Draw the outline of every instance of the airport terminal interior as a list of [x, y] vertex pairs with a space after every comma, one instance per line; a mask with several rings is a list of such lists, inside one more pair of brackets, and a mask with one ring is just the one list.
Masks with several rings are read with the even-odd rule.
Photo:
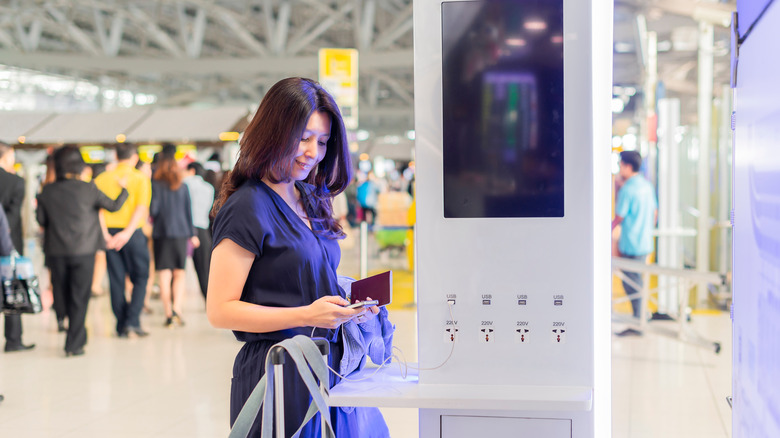
[[[780, 93], [767, 74], [780, 69], [775, 41], [780, 15], [778, 1], [694, 0], [558, 0], [138, 0], [0, 1], [0, 140], [13, 150], [6, 157], [0, 144], [0, 177], [14, 173], [25, 180], [18, 226], [4, 203], [9, 222], [23, 238], [16, 248], [31, 264], [41, 305], [21, 315], [21, 345], [9, 339], [11, 258], [3, 258], [6, 351], [0, 354], [0, 437], [217, 437], [229, 435], [233, 361], [244, 343], [209, 322], [192, 242], [170, 315], [170, 287], [161, 287], [160, 273], [152, 268], [138, 325], [117, 331], [104, 250], [97, 253], [86, 313], [87, 345], [75, 351], [64, 350], [69, 321], [58, 315], [40, 220], [41, 189], [55, 182], [53, 154], [68, 144], [77, 147], [89, 173], [87, 183], [115, 168], [122, 145], [132, 145], [146, 179], [160, 179], [161, 162], [171, 159], [182, 178], [197, 163], [193, 176], [219, 193], [226, 176], [234, 168], [260, 102], [275, 83], [290, 76], [317, 79], [341, 108], [354, 179], [333, 201], [334, 216], [345, 231], [337, 275], [359, 279], [392, 270], [392, 302], [385, 307], [395, 328], [391, 362], [361, 386], [331, 391], [331, 402], [379, 407], [392, 438], [464, 437], [479, 429], [489, 436], [664, 438], [771, 437], [780, 432], [780, 398], [765, 389], [780, 383], [779, 267], [776, 174], [780, 165], [769, 149], [779, 108], [761, 96]], [[410, 371], [420, 388], [394, 383], [390, 377]], [[638, 232], [635, 203], [644, 202], [645, 228]], [[384, 437], [380, 429], [364, 423], [358, 436]], [[629, 180], [647, 185], [644, 201], [626, 199], [641, 190]], [[629, 233], [645, 236], [652, 249], [630, 241]], [[145, 216], [139, 224], [150, 237], [155, 224]], [[213, 205], [214, 197], [193, 199], [192, 221], [197, 203]], [[513, 312], [505, 337], [501, 318]], [[738, 145], [745, 145], [743, 163], [736, 162]]]

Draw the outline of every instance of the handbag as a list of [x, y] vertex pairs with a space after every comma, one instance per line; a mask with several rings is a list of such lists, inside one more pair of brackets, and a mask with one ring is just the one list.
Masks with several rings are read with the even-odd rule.
[[42, 311], [42, 306], [39, 283], [37, 277], [34, 273], [32, 262], [29, 258], [13, 255], [9, 257], [0, 257], [0, 278], [2, 281], [2, 311], [7, 314], [38, 313]]

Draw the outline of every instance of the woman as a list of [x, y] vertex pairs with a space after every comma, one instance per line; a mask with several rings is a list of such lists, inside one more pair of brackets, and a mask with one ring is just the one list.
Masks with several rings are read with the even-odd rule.
[[191, 201], [189, 191], [183, 183], [183, 175], [178, 165], [173, 157], [165, 157], [158, 163], [152, 183], [152, 194], [150, 210], [153, 226], [152, 232], [155, 267], [159, 279], [160, 294], [166, 318], [165, 326], [171, 328], [173, 324], [184, 325], [181, 317], [183, 301], [185, 294], [185, 267], [187, 255], [187, 244], [189, 239], [195, 248], [199, 246], [199, 241], [195, 235], [191, 212]]
[[96, 251], [106, 245], [99, 224], [99, 210], [117, 211], [121, 208], [128, 196], [124, 181], [117, 181], [123, 190], [115, 200], [111, 200], [94, 185], [82, 180], [82, 174], [86, 165], [77, 146], [67, 145], [54, 152], [55, 182], [45, 186], [38, 196], [37, 219], [44, 231], [44, 252], [50, 269], [55, 296], [61, 298], [68, 324], [65, 346], [66, 356], [78, 356], [84, 354], [84, 346], [87, 340], [87, 334], [84, 324], [92, 283]]
[[[245, 342], [235, 360], [231, 390], [231, 425], [263, 373], [266, 352], [277, 342], [301, 334], [327, 338], [331, 343], [329, 363], [335, 370], [343, 352], [343, 346], [337, 330], [341, 324], [355, 318], [362, 321], [374, 317], [379, 309], [349, 309], [338, 285], [336, 271], [341, 256], [337, 240], [344, 236], [341, 226], [332, 216], [331, 198], [343, 191], [350, 181], [351, 165], [343, 120], [333, 99], [316, 81], [300, 78], [287, 78], [269, 89], [242, 138], [239, 157], [234, 169], [226, 177], [214, 209], [213, 247], [207, 298], [207, 315], [213, 327], [233, 329], [238, 340]], [[308, 393], [290, 360], [285, 365], [285, 429], [289, 435], [301, 424], [309, 402]], [[301, 436], [313, 437], [320, 423], [316, 420], [309, 423]], [[259, 430], [259, 414], [249, 436], [254, 436]]]

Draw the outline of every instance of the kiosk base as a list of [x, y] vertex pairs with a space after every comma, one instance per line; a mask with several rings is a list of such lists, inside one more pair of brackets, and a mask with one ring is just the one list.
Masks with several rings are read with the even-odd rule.
[[[553, 419], [483, 416], [459, 415], [440, 415], [436, 412], [428, 413], [421, 410], [421, 436], [439, 436], [443, 438], [469, 438], [481, 436], [491, 437], [508, 436], [520, 436], [554, 438], [572, 438], [572, 421], [568, 419]], [[431, 414], [435, 424], [437, 416], [440, 420], [440, 430], [438, 435], [435, 430], [423, 432], [423, 427], [427, 424], [422, 419]], [[433, 424], [434, 430], [437, 425]]]
[[330, 390], [329, 401], [330, 406], [363, 406], [420, 408], [420, 437], [462, 438], [480, 436], [518, 436], [556, 438], [574, 438], [573, 429], [575, 422], [582, 430], [590, 430], [590, 411], [593, 406], [593, 389], [584, 387], [556, 387], [509, 385], [419, 384], [416, 370], [410, 370], [408, 375], [402, 376], [399, 368], [396, 364], [379, 370], [369, 367], [343, 381]]

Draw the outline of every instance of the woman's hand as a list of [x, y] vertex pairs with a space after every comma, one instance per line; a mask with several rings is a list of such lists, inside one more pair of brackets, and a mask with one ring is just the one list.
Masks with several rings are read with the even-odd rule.
[[330, 329], [335, 329], [345, 322], [364, 313], [366, 309], [351, 309], [346, 307], [350, 302], [338, 296], [325, 296], [315, 301], [306, 307], [307, 315], [307, 325], [309, 326]]
[[[354, 321], [358, 323], [364, 323], [374, 319], [379, 312], [379, 306], [372, 306], [365, 308], [367, 307], [362, 308], [362, 312], [354, 317]], [[369, 301], [372, 299], [368, 296], [365, 301]]]

